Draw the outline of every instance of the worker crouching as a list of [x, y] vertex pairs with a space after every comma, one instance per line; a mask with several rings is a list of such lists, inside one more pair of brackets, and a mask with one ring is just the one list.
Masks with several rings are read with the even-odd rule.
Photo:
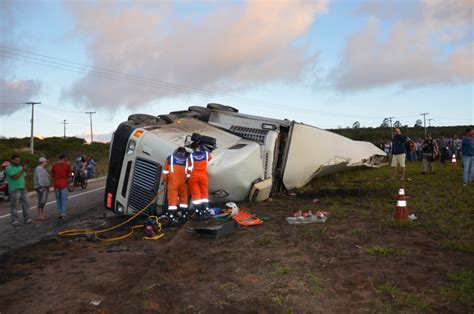
[[197, 142], [193, 142], [191, 146], [193, 150], [189, 157], [188, 168], [190, 175], [189, 182], [193, 205], [194, 206], [197, 217], [207, 219], [209, 206], [208, 187], [208, 164], [212, 157], [208, 151], [202, 150], [202, 147]]
[[186, 183], [188, 175], [188, 160], [186, 155], [186, 151], [184, 147], [179, 147], [176, 152], [168, 157], [165, 162], [162, 174], [163, 181], [167, 186], [167, 191], [168, 209], [167, 214], [171, 220], [172, 223], [176, 223], [180, 215], [183, 220], [187, 219], [188, 202], [187, 183]]

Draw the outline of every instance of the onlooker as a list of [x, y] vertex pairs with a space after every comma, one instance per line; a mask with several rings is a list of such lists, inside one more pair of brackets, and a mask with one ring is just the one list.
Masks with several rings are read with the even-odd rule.
[[427, 173], [431, 174], [434, 173], [433, 170], [433, 163], [435, 158], [436, 148], [436, 142], [432, 139], [430, 134], [425, 135], [425, 139], [422, 144], [422, 170], [421, 174], [425, 174]]
[[416, 149], [416, 153], [417, 159], [418, 161], [422, 161], [422, 141], [419, 137], [415, 143]]
[[461, 159], [461, 154], [462, 152], [461, 147], [462, 143], [461, 139], [459, 139], [457, 135], [455, 135], [453, 136], [452, 145], [452, 150], [455, 155], [456, 155], [456, 159]]
[[405, 162], [407, 150], [406, 149], [406, 142], [410, 140], [409, 138], [401, 134], [400, 128], [394, 128], [394, 136], [392, 142], [392, 161], [391, 165], [393, 168], [393, 172], [392, 179], [396, 179], [397, 175], [397, 165], [399, 165], [402, 171], [401, 181], [405, 180]]
[[54, 185], [55, 193], [56, 197], [57, 207], [59, 214], [58, 218], [63, 219], [67, 214], [67, 208], [68, 188], [69, 178], [71, 175], [72, 170], [70, 166], [67, 162], [67, 158], [65, 154], [61, 154], [59, 157], [59, 161], [54, 164], [51, 171], [52, 176], [54, 181]]
[[444, 135], [442, 135], [440, 136], [442, 137], [437, 139], [437, 143], [439, 148], [440, 156], [440, 161], [443, 165], [445, 163], [447, 158], [448, 152], [448, 147]]
[[49, 176], [45, 168], [47, 167], [48, 161], [44, 156], [39, 159], [39, 164], [36, 168], [34, 172], [34, 188], [37, 193], [38, 202], [37, 215], [37, 220], [45, 220], [49, 218], [44, 214], [44, 207], [47, 203], [50, 181]]
[[4, 197], [6, 197], [8, 201], [9, 200], [9, 196], [8, 185], [6, 178], [6, 175], [5, 170], [10, 164], [10, 162], [6, 161], [5, 161], [1, 164], [0, 169], [0, 191], [3, 191], [4, 193]]
[[411, 140], [408, 142], [408, 151], [407, 156], [408, 154], [408, 159], [411, 161], [417, 160], [416, 151], [415, 141]]
[[29, 199], [25, 184], [25, 179], [26, 175], [27, 165], [20, 166], [20, 157], [17, 155], [13, 155], [11, 158], [11, 164], [7, 167], [5, 171], [10, 193], [11, 205], [10, 212], [13, 226], [20, 226], [17, 210], [17, 206], [19, 202], [22, 206], [23, 214], [23, 219], [25, 224], [31, 223], [32, 221], [29, 215], [29, 210], [30, 206]]
[[96, 162], [92, 156], [88, 156], [87, 161], [88, 173], [88, 177], [91, 178], [95, 178], [96, 176]]
[[466, 129], [466, 135], [462, 141], [463, 165], [464, 166], [463, 173], [463, 179], [464, 187], [473, 182], [474, 177], [474, 129]]

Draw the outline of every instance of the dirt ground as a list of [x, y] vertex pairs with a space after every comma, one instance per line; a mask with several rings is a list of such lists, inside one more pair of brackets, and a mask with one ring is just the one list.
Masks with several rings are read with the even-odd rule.
[[[473, 254], [448, 249], [442, 245], [438, 235], [425, 228], [400, 228], [383, 225], [352, 210], [342, 216], [330, 216], [326, 223], [302, 225], [288, 225], [284, 219], [295, 209], [321, 209], [331, 211], [325, 204], [324, 191], [312, 192], [299, 192], [295, 195], [276, 195], [271, 201], [255, 204], [240, 204], [259, 217], [267, 217], [263, 225], [241, 228], [234, 234], [217, 239], [201, 238], [189, 230], [190, 222], [177, 230], [165, 230], [165, 236], [157, 241], [143, 241], [141, 231], [126, 240], [110, 243], [83, 239], [59, 238], [47, 238], [36, 244], [10, 251], [0, 257], [0, 313], [94, 312], [105, 313], [167, 312], [180, 313], [264, 313], [287, 312], [303, 313], [368, 312], [469, 312], [465, 305], [453, 303], [441, 296], [440, 287], [450, 285], [447, 274], [466, 269], [473, 269]], [[366, 190], [341, 190], [339, 198], [352, 192], [362, 201], [370, 196]], [[391, 215], [395, 205], [394, 198], [387, 200], [387, 216]], [[321, 198], [320, 206], [311, 202], [316, 196]], [[109, 225], [118, 220], [111, 219]]]

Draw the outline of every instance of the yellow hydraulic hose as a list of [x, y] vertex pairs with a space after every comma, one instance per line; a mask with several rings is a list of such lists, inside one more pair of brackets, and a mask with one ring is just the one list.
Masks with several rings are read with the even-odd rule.
[[[165, 189], [164, 189], [159, 190], [152, 200], [142, 209], [136, 213], [128, 219], [116, 225], [106, 229], [101, 230], [79, 229], [72, 229], [59, 232], [57, 236], [63, 237], [67, 237], [85, 235], [89, 235], [93, 234], [95, 238], [102, 241], [109, 242], [124, 239], [130, 236], [134, 233], [134, 229], [141, 228], [145, 225], [136, 225], [132, 227], [130, 232], [124, 235], [118, 237], [112, 238], [102, 238], [98, 236], [98, 235], [118, 228], [128, 223], [136, 218], [140, 215], [144, 213], [158, 198], [162, 194]], [[160, 232], [162, 225], [157, 218], [159, 229]], [[161, 233], [156, 239], [160, 238], [165, 234]]]

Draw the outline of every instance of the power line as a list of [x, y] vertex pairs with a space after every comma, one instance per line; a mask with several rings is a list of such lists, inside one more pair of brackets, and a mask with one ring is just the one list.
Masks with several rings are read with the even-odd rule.
[[[74, 62], [13, 48], [0, 45], [0, 55], [9, 58], [62, 70], [83, 74], [89, 74], [94, 76], [112, 80], [125, 82], [141, 86], [146, 85], [157, 88], [175, 92], [191, 94], [208, 97], [219, 96], [234, 101], [238, 101], [260, 107], [284, 110], [298, 110], [304, 112], [309, 112], [322, 115], [350, 117], [368, 119], [382, 119], [382, 116], [368, 116], [329, 112], [292, 106], [271, 103], [266, 101], [251, 99], [213, 91], [190, 87], [158, 80], [147, 78], [94, 66], [90, 66]], [[10, 50], [18, 51], [20, 53], [9, 51]], [[39, 56], [42, 58], [34, 57], [30, 55]]]
[[[83, 74], [87, 74], [106, 79], [124, 82], [141, 86], [145, 85], [156, 88], [175, 92], [192, 94], [207, 98], [217, 96], [228, 99], [232, 101], [238, 101], [260, 107], [287, 111], [288, 110], [296, 110], [330, 116], [347, 117], [365, 119], [383, 119], [383, 116], [368, 116], [329, 112], [318, 110], [278, 104], [271, 103], [263, 100], [259, 100], [232, 95], [214, 91], [191, 87], [183, 85], [139, 76], [112, 70], [101, 67], [88, 65], [76, 62], [27, 51], [15, 48], [0, 45], [0, 55], [9, 58], [53, 68]], [[392, 118], [405, 118], [418, 116], [414, 114]], [[61, 111], [76, 113], [84, 113], [80, 111], [61, 110]]]

